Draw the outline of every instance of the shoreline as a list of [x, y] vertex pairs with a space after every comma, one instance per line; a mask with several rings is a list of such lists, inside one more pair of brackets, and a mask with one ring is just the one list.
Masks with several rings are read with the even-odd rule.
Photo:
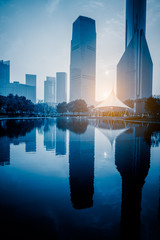
[[29, 120], [36, 119], [34, 120], [38, 119], [57, 118], [62, 118], [67, 117], [71, 118], [80, 117], [84, 117], [90, 119], [95, 119], [110, 120], [114, 120], [112, 121], [116, 120], [128, 122], [133, 123], [147, 123], [156, 124], [160, 124], [160, 120], [156, 121], [154, 120], [156, 119], [150, 120], [151, 119], [147, 120], [148, 119], [143, 120], [137, 119], [138, 120], [134, 119], [126, 119], [122, 117], [123, 118], [117, 117], [106, 117], [96, 116], [98, 117], [94, 116], [93, 117], [91, 116], [78, 116], [74, 115], [76, 116], [55, 116], [49, 117], [51, 116], [41, 117], [0, 117], [0, 121], [7, 120]]

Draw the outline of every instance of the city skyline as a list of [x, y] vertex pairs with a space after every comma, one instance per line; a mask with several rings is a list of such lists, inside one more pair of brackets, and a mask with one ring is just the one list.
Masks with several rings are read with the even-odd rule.
[[[55, 76], [56, 72], [66, 71], [69, 79], [70, 45], [72, 28], [72, 24], [79, 15], [87, 16], [95, 19], [98, 37], [97, 42], [97, 100], [103, 99], [105, 95], [110, 92], [114, 82], [116, 81], [116, 66], [124, 51], [125, 45], [125, 0], [108, 2], [104, 1], [90, 1], [82, 0], [80, 3], [70, 0], [66, 6], [65, 0], [57, 1], [59, 0], [37, 1], [26, 1], [12, 0], [4, 1], [0, 0], [0, 25], [2, 26], [0, 32], [0, 45], [1, 59], [7, 60], [11, 59], [11, 82], [16, 81], [24, 83], [24, 75], [28, 73], [37, 75], [37, 99], [43, 99], [44, 92], [43, 87], [43, 81], [46, 76]], [[159, 12], [160, 4], [158, 0], [151, 0], [147, 2], [147, 38], [154, 65], [153, 80], [153, 94], [159, 95], [160, 91], [159, 76], [160, 76], [159, 63], [159, 57], [160, 51], [158, 47], [160, 31], [158, 27], [160, 16]]]

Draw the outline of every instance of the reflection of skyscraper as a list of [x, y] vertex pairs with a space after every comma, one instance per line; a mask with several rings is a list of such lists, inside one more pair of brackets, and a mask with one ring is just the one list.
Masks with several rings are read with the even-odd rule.
[[88, 126], [88, 127], [85, 133], [81, 134], [77, 134], [70, 131], [69, 142], [69, 160], [70, 178], [70, 182], [71, 200], [74, 208], [77, 209], [82, 209], [92, 207], [93, 203], [94, 183], [94, 137], [95, 139], [94, 127]]
[[56, 103], [68, 102], [67, 101], [67, 74], [64, 72], [59, 72], [57, 73], [56, 74]]
[[55, 141], [56, 127], [55, 122], [50, 123], [49, 120], [50, 119], [45, 119], [44, 126], [44, 146], [45, 146], [47, 151], [51, 151], [55, 150]]
[[126, 41], [125, 52], [122, 57], [117, 67], [117, 96], [123, 101], [130, 99], [136, 100], [137, 99], [148, 98], [152, 96], [152, 77], [153, 65], [148, 46], [146, 40], [146, 0], [126, 0]]
[[96, 36], [95, 21], [92, 19], [86, 17], [80, 16], [73, 24], [73, 31], [71, 45], [71, 53], [70, 76], [70, 101], [78, 99], [83, 99], [89, 104], [94, 104], [95, 100], [95, 92], [96, 70]]
[[115, 159], [117, 168], [121, 175], [122, 179], [122, 195], [121, 218], [121, 239], [125, 240], [132, 239], [136, 240], [140, 239], [140, 221], [141, 207], [142, 189], [145, 182], [145, 179], [148, 173], [150, 166], [150, 147], [144, 140], [144, 132], [145, 128], [133, 128], [122, 134], [117, 138], [115, 148]]
[[10, 163], [10, 142], [8, 137], [0, 137], [0, 165], [2, 166], [11, 164]]
[[28, 132], [24, 138], [26, 139], [24, 139], [26, 144], [26, 152], [36, 152], [36, 128], [34, 128], [29, 134]]
[[19, 145], [21, 143], [25, 143], [26, 147], [25, 145], [25, 151], [28, 152], [36, 152], [36, 128], [35, 128], [30, 132], [25, 134], [25, 136], [20, 136], [17, 138], [12, 139], [11, 138], [10, 143], [13, 143], [15, 145]]
[[47, 77], [45, 82], [44, 80], [44, 102], [47, 103], [55, 103], [55, 77], [48, 77]]
[[56, 129], [56, 155], [66, 155], [66, 130], [61, 130], [57, 128]]

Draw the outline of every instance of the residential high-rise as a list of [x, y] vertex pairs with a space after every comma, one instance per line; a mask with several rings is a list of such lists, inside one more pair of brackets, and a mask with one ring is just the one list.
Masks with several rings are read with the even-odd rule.
[[57, 73], [56, 74], [56, 103], [68, 102], [67, 101], [67, 74], [64, 72], [59, 72]]
[[33, 99], [33, 103], [36, 103], [36, 75], [26, 74], [26, 85], [34, 87], [33, 90], [34, 88], [32, 99]]
[[44, 102], [47, 103], [55, 103], [55, 81], [56, 81], [55, 77], [48, 77], [47, 77], [45, 82], [44, 80]]
[[122, 57], [117, 67], [117, 96], [123, 101], [130, 99], [135, 100], [139, 99], [148, 98], [152, 96], [152, 85], [153, 65], [146, 39], [146, 0], [126, 0], [126, 35], [125, 52]]
[[73, 24], [73, 29], [71, 45], [71, 51], [70, 74], [70, 101], [72, 101], [78, 99], [83, 99], [90, 105], [91, 105], [95, 103], [95, 96], [96, 74], [96, 33], [95, 20], [92, 19], [87, 17], [81, 16], [79, 16], [75, 22]]

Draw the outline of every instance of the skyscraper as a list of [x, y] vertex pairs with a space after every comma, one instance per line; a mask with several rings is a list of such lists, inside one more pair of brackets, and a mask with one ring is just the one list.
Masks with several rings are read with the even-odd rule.
[[26, 75], [26, 84], [21, 84], [17, 81], [15, 81], [12, 83], [10, 83], [10, 61], [0, 61], [0, 95], [4, 96], [8, 96], [10, 94], [21, 96], [23, 96], [30, 100], [34, 103], [36, 103], [36, 75]]
[[72, 101], [78, 99], [83, 99], [90, 105], [94, 104], [95, 102], [95, 95], [96, 73], [96, 33], [95, 20], [92, 19], [87, 17], [79, 16], [75, 22], [73, 24], [73, 29], [71, 45], [71, 52], [70, 75], [70, 101]]
[[45, 82], [44, 83], [44, 102], [47, 103], [55, 103], [55, 81], [56, 81], [55, 77], [47, 77]]
[[146, 39], [146, 0], [126, 0], [126, 36], [125, 51], [117, 67], [117, 96], [123, 101], [130, 99], [135, 100], [139, 99], [148, 98], [152, 96], [152, 83], [153, 65]]
[[36, 103], [36, 75], [26, 74], [26, 85], [34, 87], [33, 88], [33, 93], [32, 100], [33, 98], [33, 103]]
[[7, 87], [7, 86], [10, 82], [10, 61], [5, 61], [1, 60], [0, 63], [0, 95], [5, 95]]
[[56, 74], [56, 103], [68, 102], [67, 101], [67, 74], [64, 72], [59, 72], [57, 73]]

